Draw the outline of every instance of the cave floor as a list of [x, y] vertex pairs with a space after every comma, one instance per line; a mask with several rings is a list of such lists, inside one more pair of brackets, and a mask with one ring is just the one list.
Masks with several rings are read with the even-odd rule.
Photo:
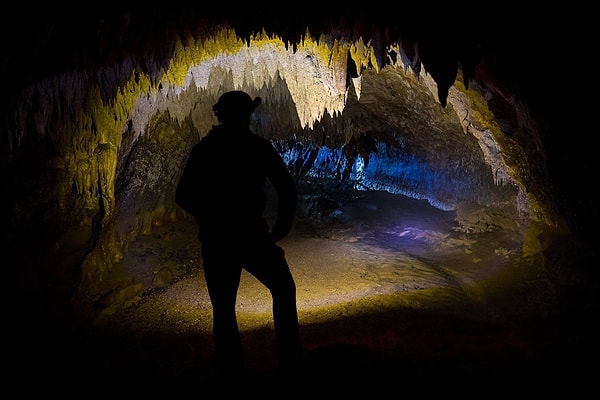
[[211, 335], [211, 313], [200, 261], [200, 245], [195, 239], [195, 226], [186, 220], [159, 227], [151, 235], [143, 235], [130, 246], [121, 266], [151, 289], [124, 310], [105, 312], [93, 328], [48, 331], [49, 343], [31, 347], [35, 357], [43, 356], [32, 365], [25, 361], [26, 374], [36, 373], [54, 378], [46, 383], [48, 391], [73, 391], [75, 386], [90, 393], [110, 392], [152, 394], [195, 393], [202, 396], [203, 390], [223, 390], [224, 394], [260, 392], [270, 397], [269, 389], [284, 388], [283, 396], [392, 393], [399, 398], [420, 398], [447, 394], [481, 398], [497, 398], [519, 394], [554, 394], [559, 389], [570, 396], [582, 392], [592, 383], [587, 362], [595, 363], [596, 333], [586, 319], [555, 310], [557, 306], [544, 296], [543, 281], [522, 278], [522, 237], [518, 232], [489, 226], [481, 231], [466, 230], [457, 225], [454, 212], [439, 211], [422, 201], [376, 192], [367, 192], [357, 195], [340, 194], [333, 203], [321, 203], [316, 217], [311, 196], [290, 236], [281, 242], [295, 277], [302, 338], [308, 351], [306, 364], [294, 381], [284, 381], [276, 372], [274, 338], [269, 294], [254, 278], [244, 272], [238, 296], [239, 323], [247, 353], [247, 375], [244, 381], [223, 384], [218, 378]]

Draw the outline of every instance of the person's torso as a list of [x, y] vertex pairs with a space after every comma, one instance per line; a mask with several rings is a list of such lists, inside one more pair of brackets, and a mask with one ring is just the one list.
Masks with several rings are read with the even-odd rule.
[[246, 226], [253, 229], [263, 229], [263, 214], [266, 204], [266, 197], [264, 188], [269, 171], [272, 154], [268, 146], [272, 146], [269, 141], [248, 131], [242, 132], [230, 132], [224, 129], [214, 129], [198, 143], [199, 165], [196, 182], [200, 195], [202, 212], [205, 223], [215, 227], [224, 224], [234, 224], [240, 229]]

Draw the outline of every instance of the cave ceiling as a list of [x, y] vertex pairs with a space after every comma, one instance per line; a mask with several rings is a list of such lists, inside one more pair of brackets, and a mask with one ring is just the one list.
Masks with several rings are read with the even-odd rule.
[[278, 36], [291, 46], [297, 46], [309, 31], [313, 37], [332, 42], [335, 38], [354, 41], [360, 38], [366, 43], [372, 43], [379, 59], [385, 62], [387, 47], [394, 43], [400, 43], [418, 75], [422, 64], [444, 90], [453, 83], [459, 66], [467, 85], [484, 55], [489, 65], [507, 84], [518, 86], [530, 77], [518, 67], [534, 63], [540, 67], [539, 57], [546, 51], [542, 21], [538, 21], [537, 29], [531, 29], [530, 22], [536, 12], [521, 8], [517, 2], [491, 1], [484, 6], [448, 2], [396, 3], [376, 8], [306, 4], [293, 10], [261, 3], [238, 4], [234, 6], [213, 4], [209, 7], [193, 5], [180, 9], [152, 9], [122, 5], [107, 5], [92, 12], [44, 5], [14, 26], [3, 26], [2, 37], [6, 60], [2, 66], [13, 79], [7, 84], [16, 88], [31, 81], [67, 70], [98, 68], [113, 64], [125, 55], [154, 60], [158, 64], [168, 62], [174, 50], [174, 37], [205, 36], [212, 34], [217, 27], [234, 26], [236, 34], [245, 39], [260, 32]]

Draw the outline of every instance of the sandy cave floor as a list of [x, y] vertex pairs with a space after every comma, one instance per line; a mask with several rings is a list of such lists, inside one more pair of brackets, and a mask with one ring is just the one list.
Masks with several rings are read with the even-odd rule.
[[[517, 393], [552, 394], [559, 389], [570, 395], [581, 391], [590, 384], [588, 369], [583, 361], [596, 353], [596, 332], [583, 321], [562, 316], [541, 317], [548, 310], [547, 300], [537, 296], [540, 282], [528, 281], [519, 291], [521, 298], [508, 295], [508, 300], [492, 302], [482, 292], [490, 285], [474, 283], [499, 280], [508, 274], [517, 274], [523, 238], [515, 231], [498, 228], [479, 233], [462, 229], [456, 222], [456, 213], [437, 210], [425, 202], [377, 192], [366, 192], [360, 195], [341, 195], [329, 210], [321, 203], [319, 220], [300, 217], [290, 236], [281, 242], [296, 280], [301, 334], [308, 352], [305, 370], [289, 388], [295, 387], [292, 394], [313, 393], [317, 389], [351, 394], [358, 390], [395, 390], [401, 398], [413, 398], [450, 393], [487, 398], [501, 397]], [[114, 314], [107, 313], [94, 329], [49, 335], [49, 345], [39, 352], [44, 356], [32, 369], [44, 376], [51, 370], [61, 379], [50, 382], [48, 390], [77, 384], [91, 390], [117, 390], [135, 393], [152, 393], [220, 388], [211, 336], [211, 313], [200, 261], [200, 245], [195, 239], [195, 226], [185, 221], [164, 226], [132, 243], [123, 261], [125, 269], [152, 288], [138, 302]], [[276, 372], [274, 338], [269, 293], [252, 277], [244, 272], [238, 296], [239, 321], [247, 354], [247, 381], [224, 387], [232, 391], [252, 388], [259, 391], [282, 383]]]

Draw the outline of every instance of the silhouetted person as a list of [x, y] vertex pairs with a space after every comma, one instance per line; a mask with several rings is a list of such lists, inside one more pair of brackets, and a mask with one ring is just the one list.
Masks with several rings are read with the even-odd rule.
[[[289, 233], [295, 216], [297, 201], [297, 191], [294, 181], [282, 159], [270, 141], [253, 133], [249, 128], [251, 115], [262, 100], [257, 96], [254, 100], [244, 91], [231, 91], [223, 94], [212, 108], [221, 125], [214, 126], [200, 142], [193, 147], [177, 188], [176, 201], [183, 209], [193, 215], [198, 225], [198, 238], [202, 243], [202, 254], [205, 276], [213, 313], [213, 336], [218, 357], [225, 369], [234, 373], [242, 371], [244, 356], [236, 316], [236, 298], [243, 267], [268, 288], [272, 296], [273, 316], [277, 343], [279, 367], [285, 370], [293, 369], [300, 360], [303, 351], [300, 340], [296, 301], [296, 285], [287, 263], [283, 249], [275, 244]], [[263, 215], [267, 200], [264, 189], [268, 178], [278, 195], [277, 218], [271, 228]]]

